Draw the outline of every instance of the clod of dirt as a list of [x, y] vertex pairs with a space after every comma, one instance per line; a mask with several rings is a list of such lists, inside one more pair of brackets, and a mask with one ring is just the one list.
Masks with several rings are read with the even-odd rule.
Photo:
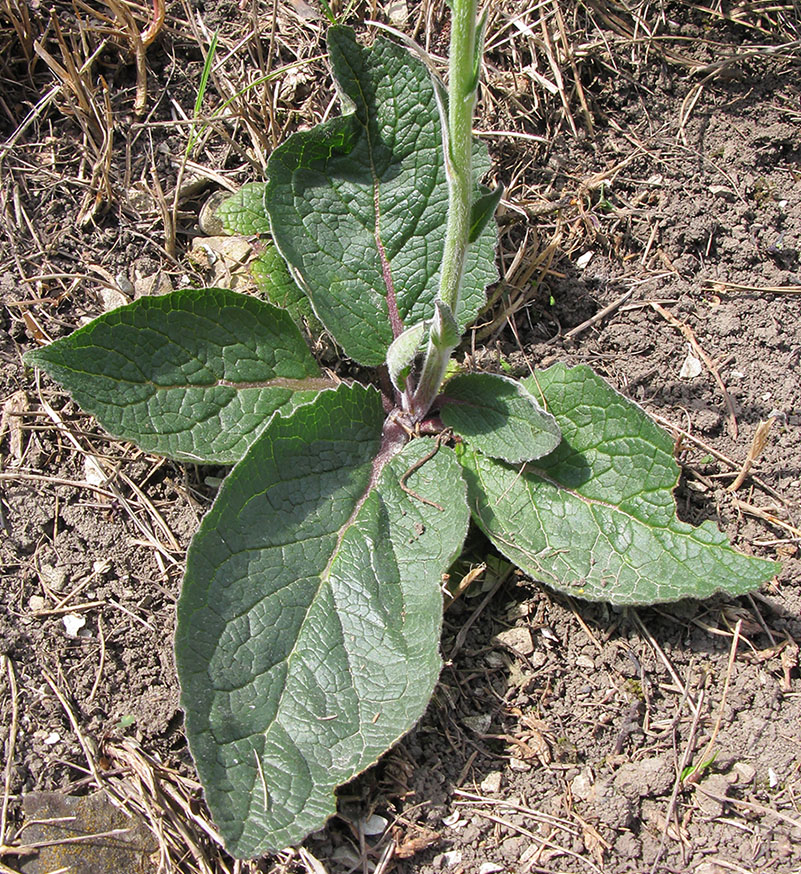
[[635, 762], [627, 763], [621, 766], [613, 778], [614, 787], [627, 798], [635, 801], [643, 797], [658, 796], [668, 793], [673, 782], [674, 776], [670, 763], [663, 757], [654, 757]]
[[513, 627], [500, 632], [493, 637], [493, 642], [499, 643], [510, 648], [523, 655], [531, 655], [534, 651], [534, 645], [530, 629], [526, 627]]
[[587, 799], [590, 809], [587, 813], [593, 815], [602, 823], [614, 829], [628, 828], [633, 822], [636, 815], [636, 811], [634, 803], [616, 788], [611, 778], [602, 778], [595, 783]]
[[497, 794], [501, 789], [503, 776], [500, 771], [492, 771], [481, 781], [480, 788], [483, 793], [489, 795]]
[[[23, 874], [40, 874], [60, 870], [80, 871], [84, 874], [110, 874], [123, 871], [132, 874], [146, 874], [154, 869], [152, 855], [157, 849], [157, 843], [142, 821], [128, 816], [111, 804], [103, 792], [81, 797], [65, 795], [58, 792], [33, 792], [23, 798], [23, 810], [27, 821], [32, 824], [22, 832], [27, 845], [46, 844], [23, 861], [20, 869]], [[70, 843], [62, 843], [66, 839], [74, 840]]]
[[721, 774], [711, 774], [700, 783], [695, 794], [695, 801], [702, 812], [710, 817], [722, 816], [726, 806], [724, 800], [728, 793], [732, 782], [729, 776]]

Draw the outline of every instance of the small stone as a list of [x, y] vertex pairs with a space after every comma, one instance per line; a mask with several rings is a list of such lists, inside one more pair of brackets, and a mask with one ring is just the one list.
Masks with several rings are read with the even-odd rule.
[[334, 849], [331, 858], [335, 861], [355, 869], [361, 866], [361, 862], [359, 858], [348, 846], [340, 845]]
[[[173, 291], [172, 281], [169, 275], [160, 269], [159, 263], [145, 256], [135, 260], [132, 272], [135, 298], [162, 295]], [[184, 284], [189, 285], [189, 278], [185, 277], [186, 281]]]
[[494, 651], [488, 653], [485, 657], [485, 662], [490, 669], [503, 667], [505, 663], [504, 655]]
[[67, 580], [67, 572], [65, 568], [60, 566], [54, 566], [44, 563], [39, 566], [39, 575], [42, 582], [47, 587], [56, 591], [61, 591], [65, 588]]
[[385, 10], [391, 24], [395, 27], [400, 27], [405, 24], [409, 16], [409, 12], [406, 0], [390, 0]]
[[72, 613], [68, 613], [63, 617], [62, 621], [64, 625], [67, 637], [73, 638], [77, 638], [79, 630], [86, 624], [86, 618], [80, 614]]
[[191, 261], [201, 269], [211, 272], [210, 281], [218, 284], [225, 281], [234, 288], [243, 277], [247, 276], [247, 281], [252, 282], [249, 273], [243, 271], [242, 265], [250, 258], [252, 247], [248, 241], [241, 237], [219, 236], [196, 237], [192, 240], [189, 256]]
[[756, 769], [748, 763], [744, 762], [738, 762], [733, 767], [733, 774], [739, 784], [748, 784], [752, 783], [756, 775]]
[[689, 349], [680, 371], [679, 378], [684, 379], [692, 379], [700, 375], [702, 371], [702, 363]]
[[126, 274], [122, 273], [117, 273], [114, 278], [118, 289], [128, 298], [132, 298], [135, 291], [134, 286]]
[[516, 601], [507, 606], [505, 612], [505, 619], [510, 623], [528, 616], [530, 612], [530, 604], [526, 602]]
[[154, 211], [155, 203], [153, 196], [149, 190], [143, 187], [137, 187], [145, 183], [136, 183], [133, 187], [126, 192], [127, 205], [140, 214], [146, 214]]
[[595, 670], [595, 665], [594, 660], [590, 657], [586, 655], [582, 654], [576, 658], [575, 663], [577, 667], [586, 670]]
[[511, 758], [509, 762], [509, 768], [514, 771], [519, 772], [527, 772], [531, 770], [532, 766], [529, 762], [516, 758]]
[[726, 869], [714, 862], [706, 861], [701, 863], [694, 868], [693, 874], [726, 874]]
[[480, 785], [481, 791], [486, 794], [495, 794], [500, 791], [502, 783], [502, 773], [499, 771], [492, 771], [482, 781]]
[[367, 836], [375, 836], [383, 834], [388, 824], [388, 820], [384, 817], [377, 814], [374, 814], [360, 823], [360, 827], [363, 834]]
[[504, 866], [497, 863], [491, 862], [485, 862], [480, 866], [479, 870], [479, 874], [496, 874], [504, 870]]
[[436, 855], [432, 861], [435, 868], [450, 868], [460, 864], [462, 859], [462, 852], [458, 850], [454, 850]]
[[129, 299], [117, 288], [112, 288], [104, 286], [99, 289], [99, 295], [104, 311], [108, 311], [116, 309], [129, 303]]
[[469, 716], [463, 717], [462, 721], [464, 725], [473, 731], [479, 734], [484, 734], [488, 732], [491, 725], [491, 714], [480, 714], [475, 716]]
[[711, 818], [721, 816], [725, 809], [725, 803], [718, 799], [726, 797], [730, 787], [730, 783], [724, 774], [709, 774], [699, 785], [695, 793], [695, 801], [702, 812]]
[[22, 861], [20, 867], [22, 874], [45, 874], [56, 870], [80, 872], [84, 874], [107, 874], [111, 872], [125, 872], [129, 874], [145, 874], [154, 870], [151, 854], [157, 851], [158, 844], [140, 817], [134, 813], [124, 813], [113, 806], [103, 793], [80, 797], [66, 795], [61, 792], [31, 792], [24, 795], [22, 803], [25, 817], [28, 822], [24, 835], [28, 843], [40, 845], [37, 854]]
[[217, 191], [210, 195], [200, 210], [198, 224], [200, 229], [205, 235], [210, 236], [222, 235], [224, 232], [224, 228], [222, 220], [217, 213], [218, 209], [223, 202], [231, 197], [230, 192], [224, 191]]
[[84, 475], [86, 483], [90, 485], [99, 486], [105, 485], [108, 478], [101, 467], [97, 459], [91, 455], [86, 455], [84, 459]]
[[735, 192], [731, 189], [723, 185], [710, 185], [708, 188], [709, 193], [716, 196], [719, 196], [727, 200], [734, 200], [736, 196]]
[[534, 644], [530, 629], [524, 626], [507, 629], [494, 636], [493, 641], [509, 647], [523, 655], [528, 656], [534, 652]]
[[590, 768], [585, 768], [573, 779], [570, 785], [572, 795], [579, 800], [585, 800], [590, 796], [593, 783], [593, 776]]
[[33, 612], [37, 612], [43, 610], [45, 607], [45, 601], [44, 597], [38, 595], [34, 595], [29, 598], [28, 605], [29, 609]]
[[536, 669], [542, 667], [546, 664], [548, 657], [546, 653], [539, 651], [532, 653], [529, 658], [529, 662], [532, 667]]
[[455, 810], [447, 816], [442, 818], [442, 824], [450, 828], [455, 828], [459, 825], [464, 823], [460, 819], [460, 814], [459, 810]]

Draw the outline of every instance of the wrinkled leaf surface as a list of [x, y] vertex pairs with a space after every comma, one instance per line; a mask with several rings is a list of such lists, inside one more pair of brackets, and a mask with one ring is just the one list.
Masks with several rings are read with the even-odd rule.
[[696, 528], [677, 520], [673, 493], [680, 471], [672, 456], [672, 439], [637, 406], [623, 397], [584, 365], [570, 369], [559, 363], [523, 383], [533, 392], [541, 390], [563, 433], [561, 445], [547, 457], [521, 466], [495, 461], [468, 447], [462, 455], [474, 517], [500, 551], [534, 578], [577, 597], [621, 604], [647, 604], [689, 597], [704, 598], [721, 591], [737, 595], [754, 589], [778, 571], [778, 564], [736, 553], [714, 523], [708, 521]]
[[418, 720], [429, 701], [440, 670], [439, 641], [442, 614], [441, 575], [462, 547], [469, 516], [460, 468], [452, 452], [444, 447], [408, 478], [408, 488], [442, 507], [441, 511], [402, 490], [402, 475], [435, 445], [431, 439], [414, 440], [375, 475], [384, 414], [379, 392], [369, 388], [343, 386], [322, 394], [288, 418], [275, 417], [228, 479], [191, 545], [178, 613], [176, 653], [190, 744], [214, 819], [234, 855], [246, 858], [302, 841], [334, 812], [333, 789], [371, 764]]
[[[297, 280], [311, 299], [316, 314], [349, 356], [365, 365], [380, 366], [399, 327], [432, 318], [442, 256], [448, 199], [440, 120], [431, 79], [424, 65], [405, 49], [379, 36], [371, 48], [360, 47], [349, 28], [333, 27], [328, 30], [329, 56], [346, 115], [294, 135], [271, 154], [262, 210], [269, 213], [273, 237]], [[470, 249], [458, 319], [461, 329], [475, 318], [484, 303], [486, 285], [498, 278], [493, 258], [497, 231], [490, 222]], [[478, 177], [489, 167], [486, 148], [476, 145], [475, 168]], [[247, 210], [254, 211], [253, 199], [248, 197]]]
[[275, 411], [289, 412], [296, 404], [311, 399], [325, 384], [299, 330], [287, 313], [260, 300], [225, 289], [186, 289], [158, 297], [146, 297], [103, 315], [67, 337], [25, 355], [25, 362], [41, 368], [70, 392], [76, 401], [113, 436], [133, 441], [142, 449], [181, 460], [227, 464], [238, 461]]
[[532, 393], [519, 382], [500, 375], [481, 373], [455, 375], [443, 388], [440, 414], [444, 424], [466, 439], [469, 444], [486, 455], [513, 463], [541, 458], [554, 450], [561, 440], [561, 433], [554, 417], [540, 406]]

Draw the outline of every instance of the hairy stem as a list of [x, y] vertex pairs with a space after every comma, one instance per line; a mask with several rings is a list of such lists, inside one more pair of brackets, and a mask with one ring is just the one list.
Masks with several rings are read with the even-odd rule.
[[[443, 142], [449, 193], [449, 204], [438, 300], [455, 316], [458, 306], [469, 241], [472, 198], [472, 126], [477, 87], [478, 56], [477, 39], [477, 0], [452, 0], [452, 23], [449, 62], [448, 109], [447, 129], [443, 131]], [[456, 345], [450, 336], [445, 337], [434, 324], [431, 330], [419, 383], [411, 402], [412, 414], [419, 420], [426, 414], [438, 392], [451, 354]]]
[[472, 152], [473, 148], [472, 127], [477, 84], [475, 74], [477, 0], [452, 0], [452, 27], [449, 63], [448, 136], [445, 145], [445, 158], [449, 189], [449, 205], [440, 284], [440, 299], [456, 314], [469, 238], [472, 193]]

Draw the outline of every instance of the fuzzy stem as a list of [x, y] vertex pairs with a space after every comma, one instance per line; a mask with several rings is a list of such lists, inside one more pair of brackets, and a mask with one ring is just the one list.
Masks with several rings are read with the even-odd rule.
[[[438, 299], [455, 315], [457, 311], [469, 240], [473, 186], [472, 182], [473, 116], [477, 87], [477, 0], [452, 0], [452, 23], [449, 62], [448, 109], [447, 131], [442, 133], [449, 194], [448, 214]], [[411, 403], [413, 415], [419, 420], [426, 414], [438, 392], [454, 345], [446, 341], [432, 328], [418, 385]]]
[[477, 0], [452, 0], [452, 27], [449, 62], [448, 139], [445, 145], [445, 158], [449, 189], [449, 205], [440, 284], [440, 299], [456, 314], [469, 238], [472, 197], [472, 157], [473, 145], [472, 128], [477, 86], [475, 75]]

